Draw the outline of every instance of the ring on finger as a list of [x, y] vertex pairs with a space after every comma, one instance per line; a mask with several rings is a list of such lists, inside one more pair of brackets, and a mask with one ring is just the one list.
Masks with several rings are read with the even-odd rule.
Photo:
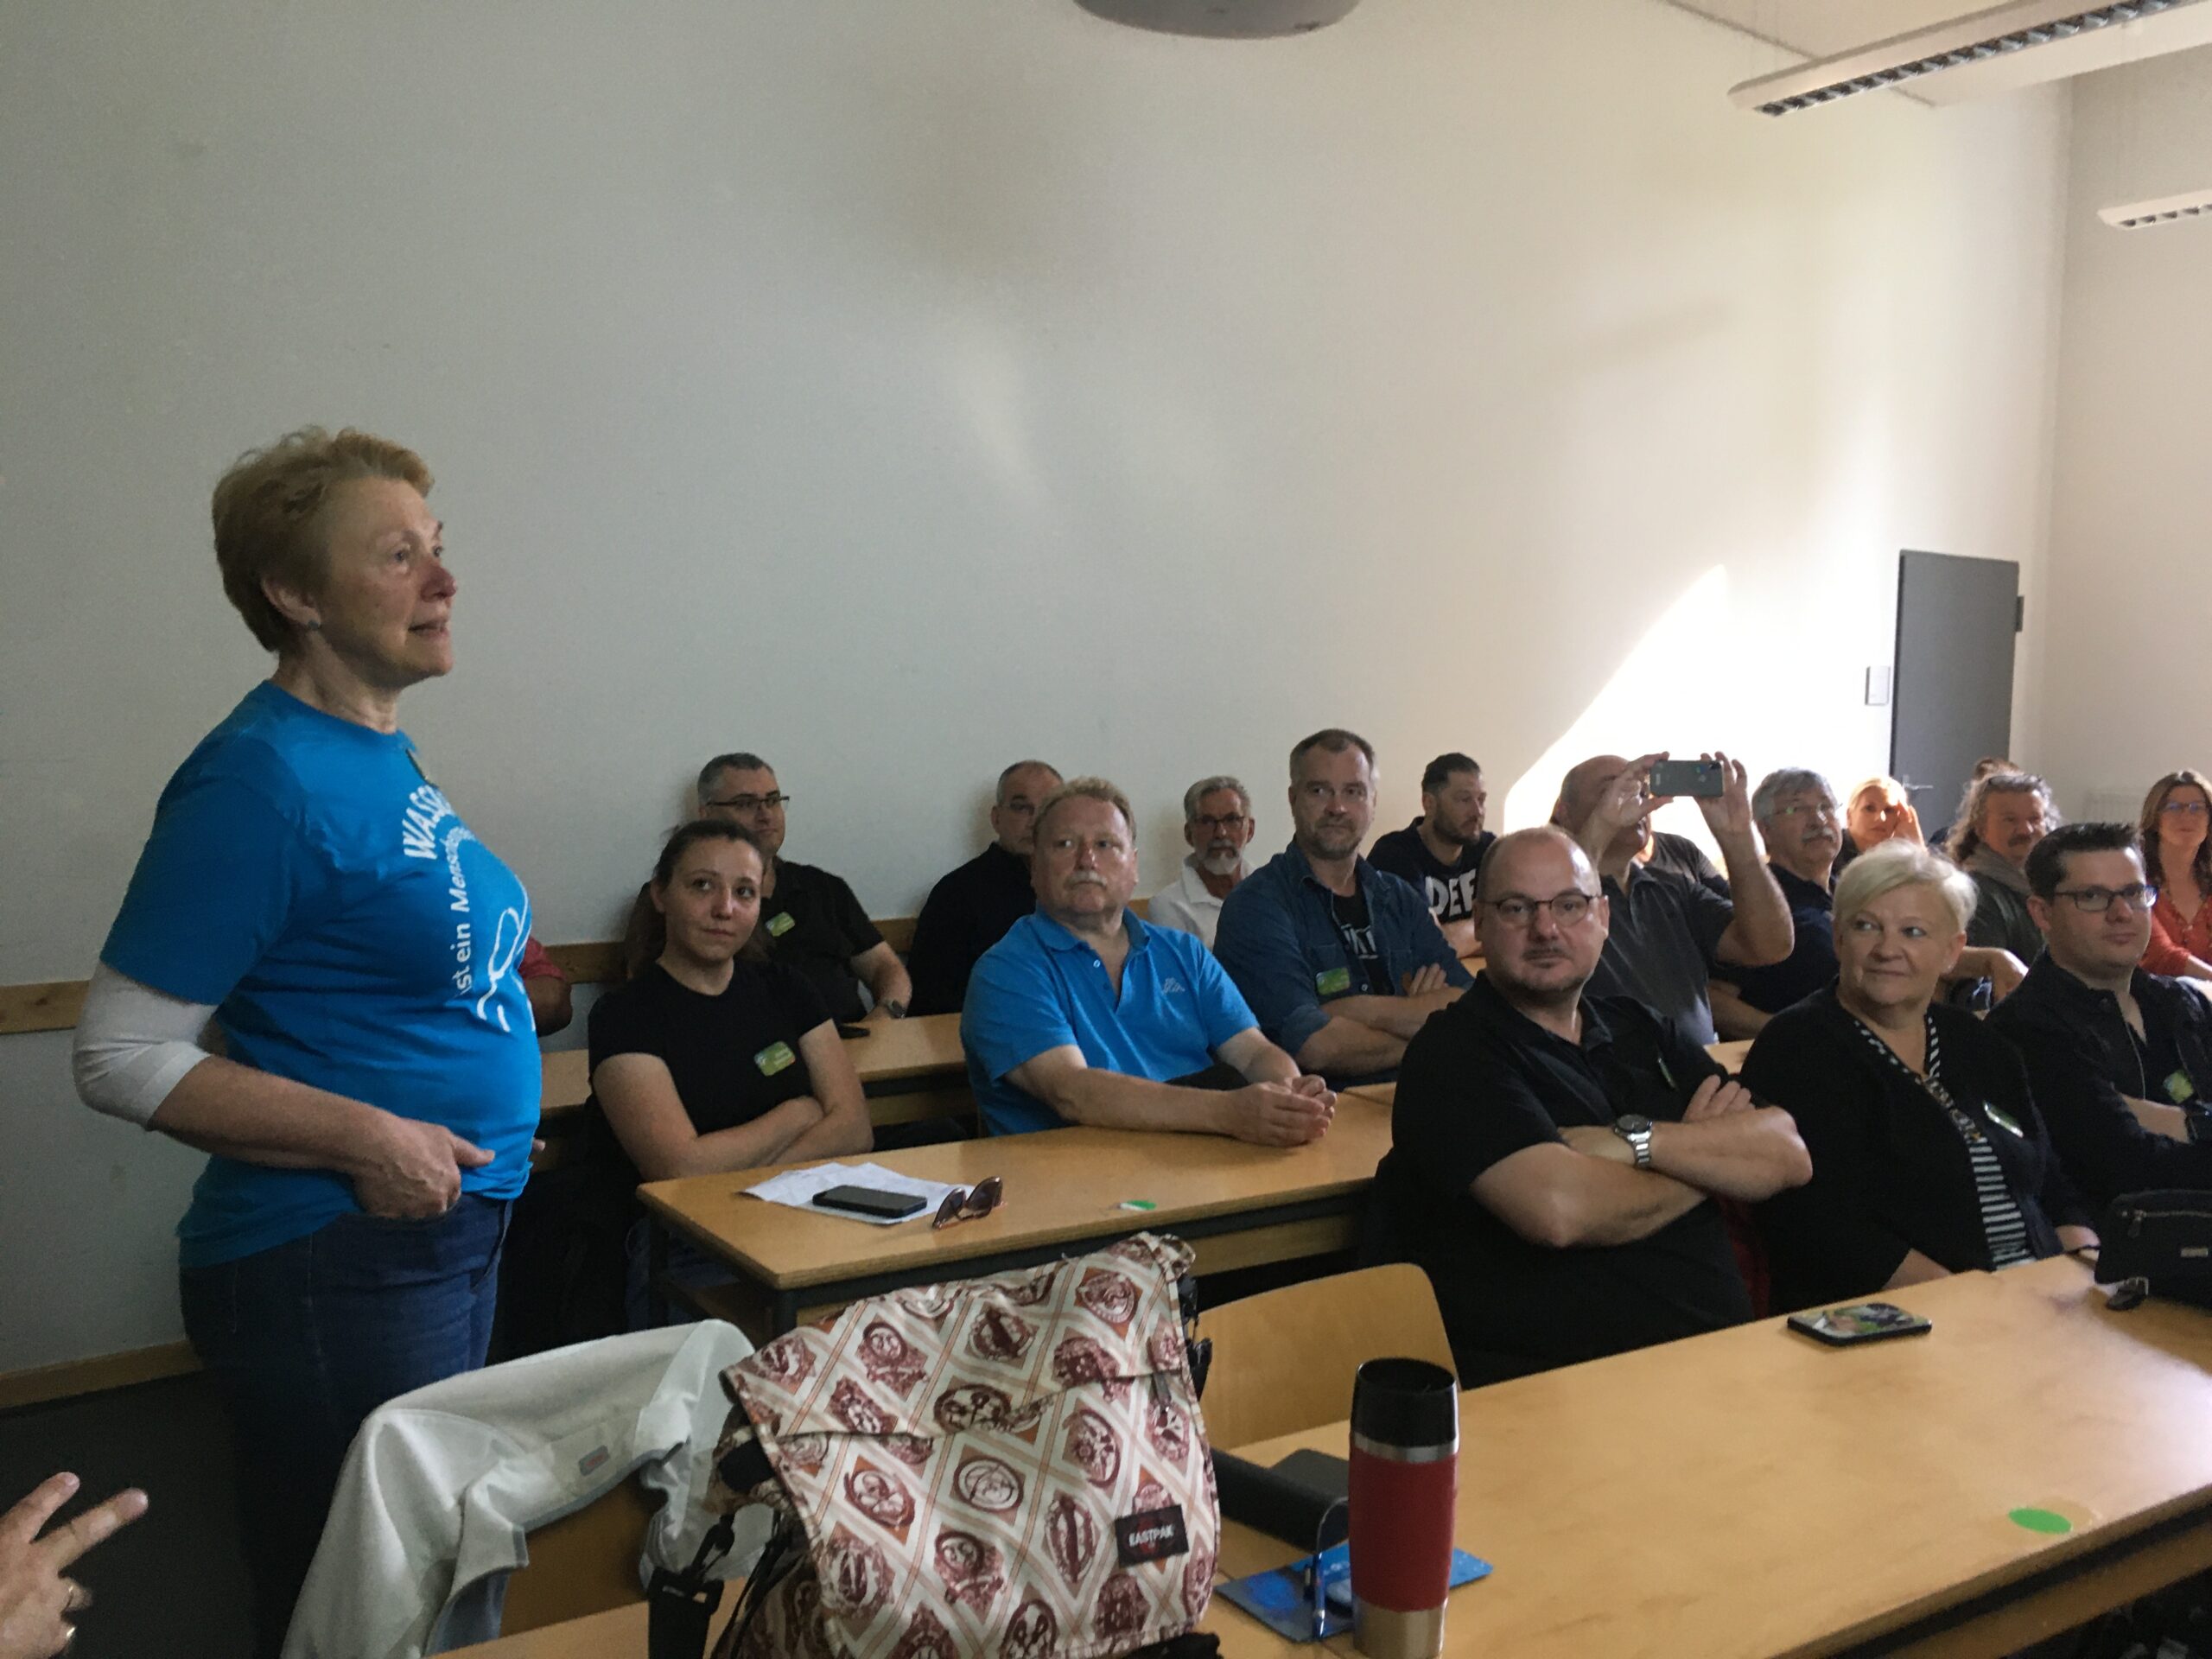
[[74, 1580], [65, 1580], [68, 1587], [63, 1611], [67, 1613], [79, 1613], [89, 1609], [92, 1604], [92, 1595], [89, 1589], [81, 1583]]

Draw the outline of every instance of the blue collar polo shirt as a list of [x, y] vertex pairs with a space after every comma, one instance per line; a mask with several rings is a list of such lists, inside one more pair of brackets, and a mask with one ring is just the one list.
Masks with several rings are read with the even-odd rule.
[[1360, 859], [1355, 861], [1356, 898], [1348, 904], [1316, 879], [1308, 859], [1294, 843], [1236, 887], [1224, 904], [1214, 945], [1223, 965], [1255, 1011], [1263, 1034], [1294, 1057], [1330, 1018], [1325, 1003], [1347, 995], [1396, 995], [1404, 976], [1426, 964], [1440, 965], [1449, 985], [1464, 989], [1473, 983], [1431, 913], [1427, 896], [1411, 884]]
[[1059, 1113], [1007, 1080], [1012, 1071], [1053, 1048], [1074, 1045], [1090, 1067], [1164, 1083], [1207, 1070], [1220, 1046], [1257, 1022], [1221, 966], [1194, 936], [1153, 926], [1125, 910], [1123, 922], [1129, 941], [1118, 998], [1104, 963], [1089, 942], [1040, 912], [1022, 918], [979, 960], [969, 982], [960, 1027], [971, 1083], [986, 1129], [995, 1135], [1064, 1127]]

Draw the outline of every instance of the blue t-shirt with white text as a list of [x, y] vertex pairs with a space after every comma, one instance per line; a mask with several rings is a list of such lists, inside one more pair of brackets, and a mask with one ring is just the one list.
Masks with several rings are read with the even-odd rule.
[[[419, 1121], [436, 1122], [496, 1155], [488, 1166], [463, 1172], [463, 1191], [509, 1198], [524, 1187], [543, 1076], [532, 1018], [518, 971], [531, 913], [518, 879], [480, 842], [418, 765], [410, 740], [329, 716], [264, 682], [199, 746], [172, 778], [101, 959], [118, 972], [186, 1001], [213, 1004], [230, 1059]], [[303, 1236], [357, 1208], [349, 1179], [334, 1171], [279, 1169], [212, 1156], [178, 1230], [186, 1268], [229, 1262]]]

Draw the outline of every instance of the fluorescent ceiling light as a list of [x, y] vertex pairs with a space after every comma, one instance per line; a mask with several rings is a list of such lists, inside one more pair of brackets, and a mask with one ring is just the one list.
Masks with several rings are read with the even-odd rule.
[[2016, 0], [1818, 61], [1744, 83], [1731, 90], [1731, 97], [1739, 106], [1777, 117], [1866, 92], [1882, 90], [1936, 73], [2056, 43], [2193, 4], [2201, 0], [2113, 0], [2113, 3], [2084, 5], [2081, 0]]
[[2104, 223], [2115, 228], [2134, 229], [2200, 216], [2212, 215], [2212, 189], [2102, 208], [2098, 215]]

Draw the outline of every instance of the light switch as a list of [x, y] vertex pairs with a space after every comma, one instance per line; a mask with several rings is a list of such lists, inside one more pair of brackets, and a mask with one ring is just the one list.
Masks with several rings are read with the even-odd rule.
[[1891, 702], [1892, 670], [1887, 666], [1869, 666], [1866, 671], [1865, 702], [1869, 707], [1886, 706]]

